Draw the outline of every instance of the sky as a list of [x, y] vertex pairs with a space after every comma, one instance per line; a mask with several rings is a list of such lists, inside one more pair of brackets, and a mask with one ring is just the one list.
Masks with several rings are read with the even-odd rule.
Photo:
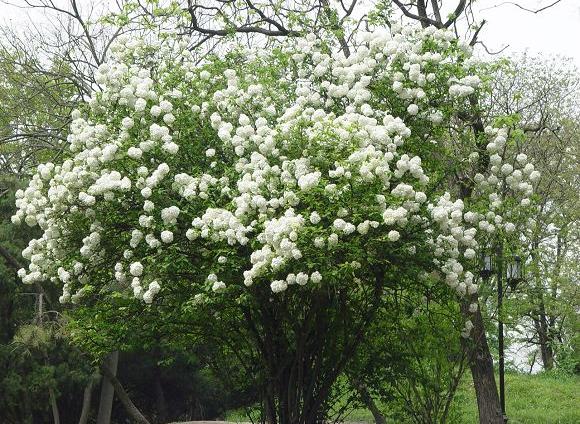
[[[563, 0], [555, 6], [537, 14], [530, 13], [522, 10], [506, 1], [500, 0], [480, 0], [479, 16], [489, 21], [480, 34], [480, 39], [484, 41], [490, 51], [496, 51], [508, 45], [506, 52], [521, 52], [527, 49], [530, 53], [541, 54], [555, 54], [570, 58], [580, 67], [580, 0]], [[518, 4], [530, 9], [536, 10], [541, 7], [551, 4], [555, 0], [519, 0]]]
[[[479, 40], [483, 40], [490, 51], [498, 51], [507, 46], [504, 52], [508, 54], [526, 51], [535, 54], [560, 55], [572, 59], [576, 65], [580, 68], [580, 0], [562, 0], [554, 6], [538, 14], [527, 12], [515, 6], [514, 2], [528, 9], [536, 10], [554, 2], [556, 0], [515, 0], [511, 1], [501, 0], [478, 0], [474, 8], [478, 19], [486, 19], [487, 22], [480, 34]], [[18, 7], [0, 4], [0, 23], [15, 25], [25, 24], [29, 19], [39, 23], [45, 19], [40, 11], [30, 12]], [[444, 4], [453, 9], [459, 0], [444, 0]], [[24, 0], [8, 0], [14, 4], [24, 3]], [[78, 0], [79, 4], [88, 3], [95, 0]], [[368, 0], [363, 3], [373, 3]]]

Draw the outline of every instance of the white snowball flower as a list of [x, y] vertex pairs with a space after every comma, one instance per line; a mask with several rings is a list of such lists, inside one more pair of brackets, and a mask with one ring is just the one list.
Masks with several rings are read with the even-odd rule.
[[302, 272], [301, 272], [296, 275], [296, 283], [299, 285], [303, 285], [307, 284], [309, 277], [308, 275]]
[[[153, 293], [149, 290], [148, 290], [143, 293], [143, 301], [147, 304], [151, 304], [153, 301], [154, 293]], [[141, 289], [141, 287], [138, 288]]]
[[310, 215], [310, 222], [315, 225], [319, 223], [320, 223], [321, 219], [320, 215], [315, 211], [313, 211]]
[[298, 185], [302, 191], [306, 191], [311, 189], [316, 186], [319, 182], [321, 177], [321, 173], [317, 171], [315, 172], [309, 173], [301, 176], [298, 180]]
[[177, 223], [177, 219], [180, 213], [180, 209], [176, 206], [170, 206], [170, 207], [162, 209], [161, 213], [161, 217], [165, 225], [174, 225]]
[[[519, 214], [508, 215], [512, 204], [530, 205], [534, 187], [541, 176], [523, 153], [511, 158], [505, 148], [512, 135], [504, 128], [487, 127], [481, 137], [487, 152], [479, 152], [469, 143], [451, 144], [463, 132], [449, 116], [482, 84], [466, 51], [449, 48], [454, 34], [444, 30], [403, 28], [395, 24], [389, 37], [380, 32], [364, 34], [364, 43], [346, 59], [321, 48], [314, 36], [283, 41], [280, 48], [288, 53], [289, 65], [276, 60], [281, 83], [248, 71], [264, 63], [271, 53], [252, 55], [221, 73], [195, 62], [185, 44], [123, 39], [94, 76], [102, 88], [82, 110], [74, 110], [68, 136], [69, 152], [64, 160], [39, 165], [26, 188], [16, 192], [16, 210], [11, 222], [39, 226], [43, 233], [22, 252], [30, 266], [17, 274], [27, 284], [48, 280], [62, 285], [61, 302], [81, 302], [83, 293], [75, 287], [100, 282], [95, 270], [106, 269], [120, 288], [130, 284], [135, 297], [149, 304], [160, 290], [158, 281], [146, 282], [172, 262], [200, 254], [201, 270], [215, 266], [214, 272], [224, 272], [223, 282], [213, 272], [198, 290], [222, 291], [238, 277], [225, 271], [240, 264], [245, 286], [268, 280], [275, 294], [291, 288], [309, 296], [308, 286], [334, 277], [333, 268], [344, 265], [355, 270], [369, 265], [361, 257], [345, 259], [339, 241], [358, 252], [394, 250], [407, 228], [425, 228], [425, 245], [407, 246], [402, 252], [412, 262], [417, 251], [434, 253], [431, 259], [446, 284], [462, 296], [478, 291], [466, 266], [484, 241], [499, 228], [514, 233]], [[456, 187], [439, 196], [429, 174], [443, 161], [462, 165], [461, 174], [474, 180], [473, 202], [455, 199]], [[408, 105], [399, 118], [384, 107], [393, 103]], [[471, 174], [484, 153], [490, 154], [490, 166]], [[376, 90], [377, 80], [390, 81], [388, 93]], [[163, 246], [176, 240], [182, 242], [169, 256]], [[154, 73], [145, 65], [150, 57], [159, 65]], [[156, 262], [146, 274], [140, 260]], [[488, 204], [489, 211], [469, 210], [476, 205]], [[348, 276], [344, 282], [357, 284], [356, 276]], [[155, 277], [178, 278], [166, 272]], [[461, 334], [471, 332], [468, 323]], [[172, 78], [174, 71], [184, 78]]]
[[322, 275], [317, 270], [310, 275], [310, 280], [314, 283], [319, 283], [322, 279]]
[[215, 292], [219, 292], [224, 290], [226, 288], [226, 284], [224, 282], [220, 281], [215, 281], [212, 286], [212, 290]]
[[123, 128], [128, 129], [126, 130], [131, 129], [134, 125], [134, 121], [133, 119], [129, 117], [126, 117], [122, 119], [122, 124]]
[[282, 292], [286, 290], [288, 286], [287, 282], [283, 280], [276, 280], [271, 283], [271, 288], [272, 292], [277, 293], [278, 293]]
[[144, 111], [147, 105], [146, 99], [140, 98], [136, 100], [134, 107], [136, 111], [140, 112]]
[[473, 259], [474, 258], [476, 254], [475, 250], [469, 248], [465, 250], [464, 254], [465, 258], [469, 259]]
[[127, 154], [130, 158], [135, 159], [140, 159], [142, 156], [143, 152], [140, 148], [134, 147], [130, 147], [127, 152]]
[[417, 115], [419, 111], [419, 107], [415, 104], [410, 104], [407, 109], [408, 113], [411, 115]]
[[399, 232], [395, 230], [391, 230], [388, 234], [388, 238], [391, 242], [395, 242], [399, 240], [400, 238], [400, 234]]
[[173, 232], [172, 232], [168, 230], [165, 230], [161, 232], [161, 240], [165, 243], [170, 243], [173, 241], [174, 237]]
[[132, 262], [130, 266], [130, 274], [136, 277], [138, 277], [142, 275], [143, 271], [143, 265], [139, 262]]

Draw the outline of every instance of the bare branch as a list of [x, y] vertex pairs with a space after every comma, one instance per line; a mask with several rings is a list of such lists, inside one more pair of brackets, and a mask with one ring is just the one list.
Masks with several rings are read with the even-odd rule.
[[444, 25], [445, 28], [449, 28], [452, 24], [454, 24], [461, 15], [465, 9], [467, 0], [460, 0], [456, 8]]
[[537, 14], [546, 10], [556, 5], [562, 1], [563, 0], [555, 0], [550, 4], [546, 6], [542, 7], [538, 9], [530, 9], [526, 8], [515, 2], [511, 2], [509, 1], [500, 3], [500, 4], [484, 9], [482, 10], [486, 10], [503, 6], [504, 5], [512, 5], [520, 9], [530, 13]]
[[275, 30], [261, 27], [254, 24], [246, 24], [239, 26], [226, 29], [214, 29], [201, 26], [195, 11], [198, 9], [208, 9], [200, 5], [194, 4], [192, 0], [188, 0], [188, 5], [187, 10], [190, 16], [190, 26], [188, 29], [205, 35], [216, 36], [226, 36], [235, 33], [241, 33], [246, 34], [255, 33], [273, 37], [286, 36], [299, 36], [301, 32], [286, 29], [279, 23], [268, 17], [261, 11], [253, 5], [250, 1], [245, 1], [249, 8], [257, 12], [262, 19], [276, 28]]
[[410, 18], [418, 21], [423, 24], [435, 26], [437, 28], [442, 28], [442, 25], [438, 22], [426, 16], [421, 16], [410, 12], [400, 0], [393, 0], [393, 3], [395, 3], [404, 15]]
[[442, 20], [440, 12], [440, 8], [438, 2], [438, 0], [431, 0], [431, 4], [435, 18], [436, 21], [442, 24]]
[[492, 55], [496, 55], [500, 54], [504, 51], [510, 46], [508, 45], [510, 44], [506, 45], [499, 50], [495, 52], [489, 50], [485, 43], [484, 43], [481, 41], [476, 41], [474, 44], [474, 45], [479, 44], [483, 47], [488, 54]]
[[469, 45], [473, 47], [477, 42], [477, 38], [481, 30], [486, 23], [487, 21], [484, 19], [481, 23], [477, 28], [473, 35], [469, 44]]

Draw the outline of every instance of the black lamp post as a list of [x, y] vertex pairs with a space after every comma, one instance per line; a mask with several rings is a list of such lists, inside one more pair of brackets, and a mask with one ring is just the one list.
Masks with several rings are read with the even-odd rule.
[[[483, 279], [488, 279], [496, 272], [498, 291], [498, 345], [499, 367], [499, 392], [500, 402], [504, 423], [507, 423], [507, 419], [505, 404], [505, 365], [504, 342], [503, 317], [502, 318], [503, 302], [503, 264], [504, 260], [502, 247], [499, 245], [494, 255], [490, 252], [482, 254], [482, 267], [480, 273]], [[506, 279], [513, 291], [519, 282], [523, 281], [523, 264], [520, 256], [514, 256], [512, 260], [507, 263], [506, 270]]]
[[518, 284], [523, 280], [524, 276], [524, 270], [522, 261], [520, 256], [513, 256], [513, 261], [507, 265], [506, 274], [507, 280], [509, 285], [512, 290], [515, 290]]
[[498, 298], [498, 344], [499, 366], [499, 391], [501, 410], [504, 423], [507, 423], [507, 418], [505, 404], [505, 366], [504, 343], [503, 316], [503, 251], [500, 245], [497, 249], [497, 276]]

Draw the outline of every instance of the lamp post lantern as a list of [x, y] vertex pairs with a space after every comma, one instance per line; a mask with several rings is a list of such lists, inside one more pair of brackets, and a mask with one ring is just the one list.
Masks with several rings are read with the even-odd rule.
[[522, 262], [521, 257], [517, 255], [513, 257], [513, 261], [507, 265], [506, 274], [507, 280], [512, 290], [515, 290], [518, 284], [523, 280], [524, 272], [523, 266]]
[[482, 263], [482, 267], [480, 271], [480, 274], [482, 278], [487, 279], [492, 275], [493, 271], [493, 256], [489, 254], [485, 253], [483, 253], [481, 257]]

